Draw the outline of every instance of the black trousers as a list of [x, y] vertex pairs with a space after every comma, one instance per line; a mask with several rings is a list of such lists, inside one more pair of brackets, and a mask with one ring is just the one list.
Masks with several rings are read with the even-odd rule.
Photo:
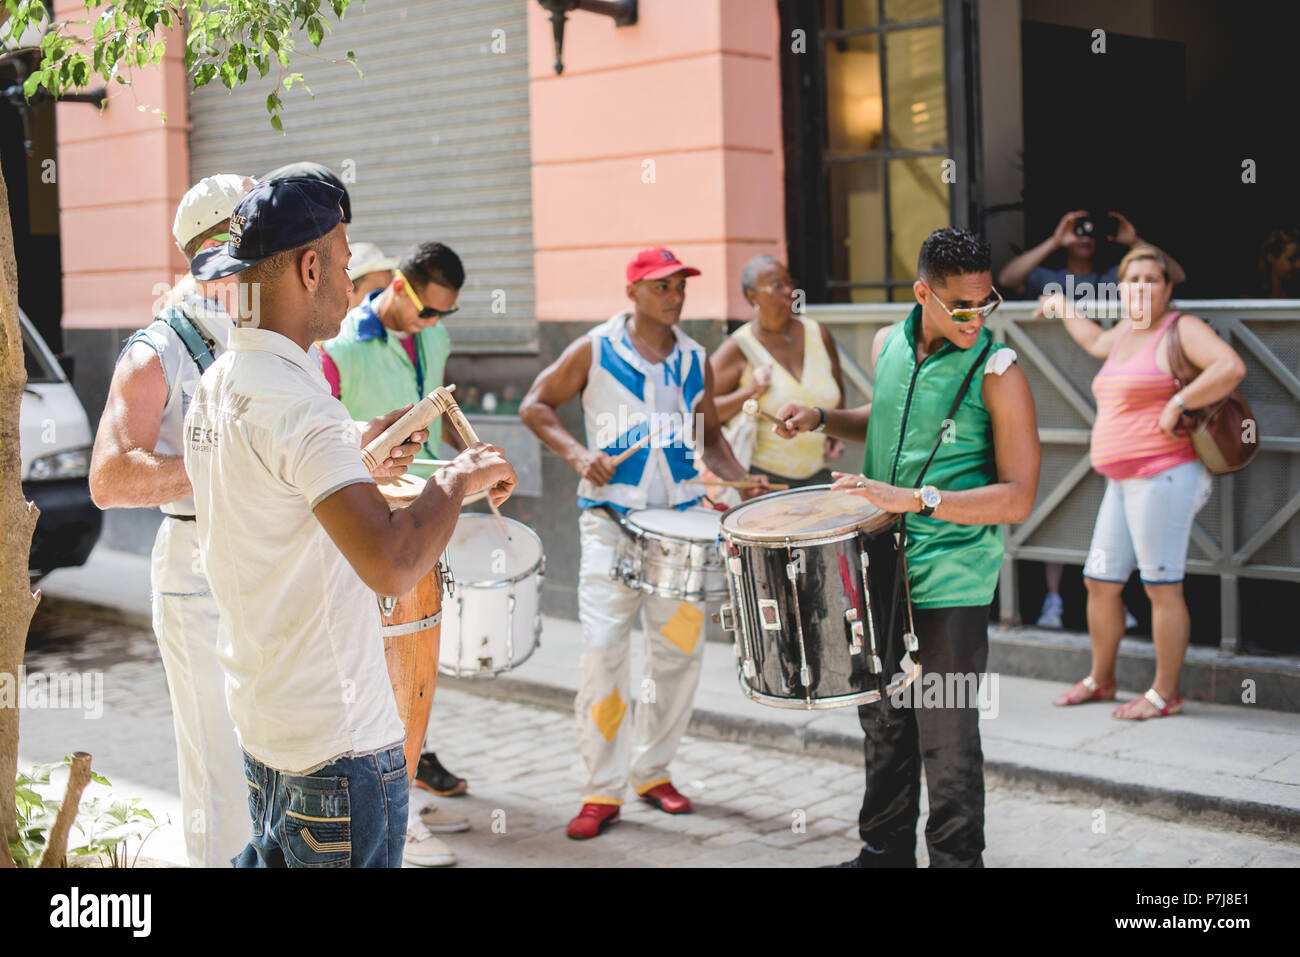
[[983, 757], [980, 743], [978, 702], [971, 688], [987, 668], [989, 605], [916, 610], [914, 616], [922, 675], [904, 695], [859, 707], [859, 719], [864, 732], [866, 787], [858, 824], [864, 846], [859, 859], [866, 866], [916, 867], [915, 852], [922, 765], [928, 788], [929, 813], [925, 833], [931, 867], [981, 867], [984, 844], [984, 804]]

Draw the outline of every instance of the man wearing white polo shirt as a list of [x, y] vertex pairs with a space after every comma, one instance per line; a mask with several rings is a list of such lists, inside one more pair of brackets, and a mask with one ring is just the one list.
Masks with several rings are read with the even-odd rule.
[[[428, 574], [452, 535], [464, 496], [485, 489], [498, 505], [510, 495], [517, 478], [498, 448], [477, 444], [432, 478], [412, 505], [392, 512], [362, 462], [359, 449], [402, 411], [374, 420], [364, 436], [332, 395], [318, 365], [307, 353], [312, 342], [336, 336], [347, 307], [349, 246], [341, 222], [340, 189], [318, 181], [271, 180], [255, 187], [234, 211], [228, 242], [195, 258], [190, 267], [199, 281], [238, 274], [253, 310], [230, 335], [229, 350], [205, 374], [185, 421], [185, 463], [193, 485], [202, 558], [222, 617], [218, 656], [227, 674], [227, 699], [244, 754], [252, 835], [236, 866], [400, 866], [406, 833], [408, 792], [403, 736], [384, 657], [376, 594], [404, 595]], [[419, 431], [375, 477], [400, 475], [424, 433]]]

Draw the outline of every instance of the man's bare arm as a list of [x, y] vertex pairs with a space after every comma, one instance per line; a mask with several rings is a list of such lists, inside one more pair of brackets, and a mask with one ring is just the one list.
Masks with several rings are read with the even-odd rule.
[[984, 375], [983, 396], [991, 417], [998, 483], [967, 490], [941, 491], [942, 502], [934, 512], [934, 518], [965, 525], [1008, 524], [1024, 522], [1032, 510], [1036, 496], [1041, 456], [1033, 397], [1026, 377], [1021, 369], [1013, 364], [1001, 375]]
[[600, 451], [590, 450], [567, 431], [559, 419], [558, 409], [579, 394], [586, 384], [591, 364], [591, 339], [583, 335], [569, 346], [557, 360], [540, 373], [522, 402], [519, 413], [521, 420], [550, 448], [568, 462], [580, 476], [599, 486], [608, 483], [615, 471], [612, 457]]
[[89, 472], [89, 485], [92, 498], [98, 507], [155, 507], [190, 495], [192, 490], [181, 455], [164, 455], [155, 451], [167, 396], [167, 386], [159, 355], [146, 344], [137, 341], [127, 352], [114, 371], [105, 408], [99, 424], [93, 448]]
[[428, 573], [447, 546], [454, 531], [465, 496], [490, 488], [489, 500], [498, 505], [510, 496], [518, 478], [499, 448], [480, 444], [462, 453], [428, 480], [422, 493], [410, 506], [393, 510], [375, 485], [359, 483], [344, 487], [321, 501], [314, 509], [314, 515], [366, 585], [379, 594], [400, 597], [411, 591]]

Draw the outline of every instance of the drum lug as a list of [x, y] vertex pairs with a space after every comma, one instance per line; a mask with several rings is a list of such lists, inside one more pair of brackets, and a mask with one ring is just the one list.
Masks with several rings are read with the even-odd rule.
[[742, 667], [742, 672], [745, 677], [752, 680], [756, 675], [756, 669], [752, 659], [744, 659]]
[[740, 559], [737, 557], [728, 558], [728, 568], [731, 573], [738, 576], [742, 575], [742, 567]]
[[805, 689], [810, 689], [812, 684], [811, 669], [805, 663], [800, 670], [800, 677], [801, 683]]
[[846, 610], [845, 615], [846, 621], [851, 623], [858, 622], [859, 618], [856, 607], [851, 607]]
[[867, 662], [869, 672], [873, 674], [879, 674], [883, 672], [883, 667], [879, 655], [870, 655]]
[[917, 635], [911, 632], [906, 632], [903, 637], [905, 647], [908, 652], [915, 652], [919, 651], [919, 641]]
[[734, 633], [736, 630], [736, 624], [733, 606], [730, 602], [725, 602], [721, 604], [719, 611], [719, 616], [721, 628], [725, 631]]
[[850, 653], [855, 655], [861, 653], [863, 648], [864, 624], [858, 621], [853, 621], [850, 628], [851, 639], [850, 644]]
[[437, 564], [439, 580], [448, 597], [455, 596], [455, 580], [450, 565], [440, 562]]
[[379, 603], [381, 612], [385, 617], [392, 614], [397, 604], [399, 599], [389, 596], [379, 596]]
[[796, 563], [792, 562], [788, 562], [785, 567], [787, 577], [791, 582], [795, 582], [797, 580], [798, 570]]
[[870, 562], [868, 553], [864, 550], [860, 552], [860, 564], [864, 572], [868, 570]]

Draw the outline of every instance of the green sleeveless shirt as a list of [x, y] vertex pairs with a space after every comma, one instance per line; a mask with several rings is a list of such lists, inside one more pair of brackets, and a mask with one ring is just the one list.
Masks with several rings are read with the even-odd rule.
[[[921, 321], [919, 305], [887, 335], [876, 364], [874, 393], [868, 427], [863, 473], [869, 478], [911, 489], [935, 444], [961, 381], [993, 336], [986, 326], [969, 349], [963, 350], [948, 342], [918, 364], [916, 357], [916, 337]], [[914, 607], [927, 608], [988, 605], [992, 600], [1003, 556], [1003, 537], [999, 525], [961, 525], [912, 513], [907, 516], [909, 584]], [[982, 374], [977, 371], [954, 419], [954, 423], [925, 475], [924, 482], [943, 491], [971, 489], [997, 482], [991, 419], [982, 397]], [[1006, 345], [994, 342], [984, 362]]]
[[[441, 322], [416, 334], [416, 348], [423, 374], [422, 396], [415, 369], [401, 341], [384, 329], [372, 307], [373, 295], [348, 313], [337, 337], [320, 344], [338, 368], [340, 380], [340, 398], [354, 420], [364, 422], [417, 401], [443, 383], [444, 370], [450, 350], [450, 337]], [[440, 443], [441, 420], [436, 420], [430, 426], [431, 436], [425, 447], [425, 457], [436, 458]], [[437, 468], [429, 466], [411, 466], [407, 472], [422, 478], [428, 478]]]

